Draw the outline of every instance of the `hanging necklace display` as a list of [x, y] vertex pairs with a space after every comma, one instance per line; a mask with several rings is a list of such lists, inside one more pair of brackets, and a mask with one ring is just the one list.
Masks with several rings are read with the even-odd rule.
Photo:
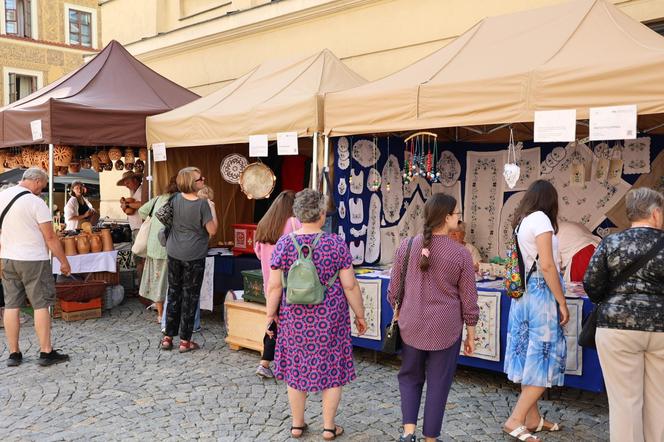
[[379, 190], [381, 185], [381, 176], [375, 168], [377, 164], [378, 158], [378, 138], [374, 136], [373, 139], [373, 150], [372, 154], [373, 160], [372, 166], [368, 174], [367, 181], [367, 187], [369, 190], [374, 192]]
[[517, 163], [518, 159], [517, 158], [516, 147], [514, 141], [514, 137], [513, 130], [510, 126], [510, 132], [508, 148], [508, 152], [507, 161], [504, 166], [503, 175], [506, 182], [509, 188], [512, 189], [514, 188], [518, 181], [520, 176], [520, 168]]
[[404, 184], [408, 184], [416, 177], [421, 177], [432, 182], [439, 182], [440, 174], [436, 166], [438, 148], [437, 143], [437, 134], [430, 132], [418, 132], [407, 137], [404, 141], [406, 148], [404, 154], [404, 167], [403, 178]]

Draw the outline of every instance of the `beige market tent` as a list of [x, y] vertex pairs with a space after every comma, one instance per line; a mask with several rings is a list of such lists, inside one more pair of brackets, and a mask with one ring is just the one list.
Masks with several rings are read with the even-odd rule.
[[[606, 0], [577, 0], [567, 3], [483, 20], [448, 45], [425, 58], [388, 77], [362, 86], [325, 95], [325, 133], [336, 136], [433, 128], [444, 128], [534, 121], [534, 110], [577, 109], [577, 119], [588, 118], [588, 107], [628, 104], [637, 104], [639, 115], [664, 113], [664, 38], [628, 16]], [[653, 124], [653, 118], [640, 118], [639, 123]]]
[[322, 98], [325, 93], [350, 88], [367, 82], [347, 67], [328, 49], [314, 55], [293, 60], [276, 60], [266, 62], [214, 93], [167, 113], [147, 118], [147, 145], [164, 141], [168, 147], [194, 146], [247, 143], [250, 134], [266, 134], [273, 140], [278, 132], [296, 131], [299, 136], [310, 136], [323, 130]]

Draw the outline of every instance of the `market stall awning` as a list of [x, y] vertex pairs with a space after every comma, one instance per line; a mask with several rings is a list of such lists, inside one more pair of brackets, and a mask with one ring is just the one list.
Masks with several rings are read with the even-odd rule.
[[[112, 41], [87, 64], [27, 97], [0, 109], [0, 147], [40, 144], [65, 144], [91, 146], [100, 145], [135, 146], [145, 145], [145, 118], [150, 115], [162, 113], [192, 101], [197, 95], [154, 72], [134, 58], [117, 41]], [[33, 140], [30, 121], [41, 120], [43, 139]]]
[[250, 134], [266, 134], [274, 140], [277, 132], [297, 132], [299, 136], [311, 136], [314, 132], [323, 130], [322, 98], [325, 93], [350, 88], [366, 83], [364, 79], [344, 65], [332, 52], [326, 49], [317, 54], [292, 60], [272, 60], [262, 64], [218, 91], [172, 111], [147, 118], [147, 144], [163, 142], [169, 147], [193, 146], [247, 143]]
[[[57, 184], [64, 184], [68, 185], [75, 181], [80, 181], [85, 184], [95, 185], [99, 185], [99, 174], [91, 169], [82, 169], [77, 173], [68, 174], [63, 176], [55, 176], [53, 181]], [[15, 184], [21, 181], [23, 175], [26, 169], [17, 168], [4, 172], [0, 174], [0, 184]]]
[[577, 109], [577, 119], [588, 118], [588, 107], [628, 104], [636, 104], [640, 115], [664, 113], [664, 38], [624, 13], [607, 0], [576, 0], [571, 2], [483, 20], [445, 47], [392, 75], [362, 86], [325, 95], [325, 132], [332, 135], [342, 135], [534, 121], [534, 110]]

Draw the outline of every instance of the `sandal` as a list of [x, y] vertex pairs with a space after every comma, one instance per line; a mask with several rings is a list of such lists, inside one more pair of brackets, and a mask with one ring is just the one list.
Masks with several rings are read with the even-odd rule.
[[503, 431], [515, 439], [521, 441], [525, 441], [536, 442], [542, 440], [537, 437], [532, 435], [529, 431], [526, 426], [520, 426], [509, 432], [507, 428], [503, 427]]
[[199, 349], [200, 345], [192, 341], [181, 340], [179, 344], [179, 353], [183, 353]]
[[[323, 429], [323, 436], [324, 440], [333, 440], [340, 436], [344, 433], [344, 431], [343, 427], [336, 425], [334, 429]], [[331, 433], [333, 437], [326, 437], [325, 434], [326, 432]]]
[[164, 336], [161, 341], [160, 348], [163, 350], [172, 350], [173, 346], [173, 338], [168, 336]]
[[553, 423], [550, 425], [545, 425], [545, 419], [541, 415], [540, 420], [538, 426], [534, 429], [530, 429], [530, 428], [527, 430], [534, 432], [539, 432], [543, 431], [548, 432], [556, 432], [561, 430], [561, 429], [558, 423]]
[[[293, 438], [301, 438], [304, 434], [305, 432], [308, 428], [308, 424], [305, 423], [301, 426], [291, 426], [290, 430], [292, 439]], [[292, 432], [294, 431], [299, 431], [300, 433], [296, 435]]]

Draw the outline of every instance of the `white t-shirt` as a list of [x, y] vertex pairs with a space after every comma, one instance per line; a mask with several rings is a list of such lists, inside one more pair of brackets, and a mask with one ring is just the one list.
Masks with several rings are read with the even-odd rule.
[[[530, 270], [535, 258], [538, 254], [536, 242], [536, 237], [543, 233], [555, 231], [550, 220], [546, 214], [541, 211], [537, 211], [530, 214], [523, 219], [519, 227], [518, 236], [519, 247], [524, 260], [525, 267], [523, 270], [526, 276]], [[553, 257], [559, 271], [559, 247], [557, 235], [553, 234], [552, 241]]]
[[[141, 229], [140, 228], [143, 222], [137, 210], [133, 215], [128, 215], [128, 219], [131, 230]], [[135, 199], [138, 202], [142, 202], [142, 183], [131, 197]]]
[[[38, 225], [53, 221], [48, 207], [44, 201], [36, 195], [30, 193], [19, 197], [8, 211], [3, 223], [0, 238], [0, 258], [22, 261], [44, 261], [49, 259], [48, 249]], [[19, 185], [0, 192], [0, 214], [17, 194], [28, 189]]]

